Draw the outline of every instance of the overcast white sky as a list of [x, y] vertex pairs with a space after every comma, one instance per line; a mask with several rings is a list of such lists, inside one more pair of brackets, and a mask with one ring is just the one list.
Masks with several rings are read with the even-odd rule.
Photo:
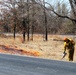
[[58, 1], [62, 4], [63, 3], [65, 3], [68, 9], [70, 9], [69, 0], [45, 0], [45, 2], [51, 3], [50, 4], [55, 6], [55, 3], [56, 5]]
[[67, 4], [69, 4], [69, 0], [46, 0], [45, 1], [50, 3], [53, 4], [54, 2], [54, 4], [58, 2], [59, 1], [60, 3], [64, 3], [63, 2]]
[[50, 3], [59, 1], [62, 2], [68, 2], [70, 0], [46, 0], [44, 1], [50, 2]]

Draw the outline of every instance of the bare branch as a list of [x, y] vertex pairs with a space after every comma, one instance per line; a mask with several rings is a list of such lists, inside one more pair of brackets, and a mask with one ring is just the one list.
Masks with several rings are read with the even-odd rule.
[[54, 11], [53, 7], [51, 5], [51, 4], [46, 2], [46, 4], [47, 4], [52, 8], [49, 9], [50, 8], [46, 8], [46, 9], [51, 11], [59, 17], [66, 18], [76, 23], [76, 19], [74, 19], [70, 17], [61, 15]]

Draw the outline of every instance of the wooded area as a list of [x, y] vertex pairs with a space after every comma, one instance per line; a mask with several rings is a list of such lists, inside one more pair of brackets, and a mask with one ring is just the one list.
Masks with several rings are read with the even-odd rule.
[[[15, 35], [16, 33], [20, 33], [23, 34], [23, 41], [25, 41], [25, 37], [26, 37], [25, 35], [27, 35], [27, 38], [28, 42], [30, 38], [33, 40], [33, 34], [43, 34], [45, 40], [48, 40], [48, 34], [74, 34], [75, 36], [76, 32], [76, 0], [68, 0], [70, 5], [71, 9], [68, 10], [68, 6], [64, 3], [62, 2], [61, 4], [59, 1], [55, 4], [53, 4], [57, 7], [55, 9], [50, 3], [46, 2], [44, 1], [46, 0], [4, 0], [0, 1], [0, 32], [8, 32], [13, 33], [14, 37], [15, 40]], [[31, 33], [31, 38], [30, 36]], [[47, 3], [47, 7], [46, 5]]]

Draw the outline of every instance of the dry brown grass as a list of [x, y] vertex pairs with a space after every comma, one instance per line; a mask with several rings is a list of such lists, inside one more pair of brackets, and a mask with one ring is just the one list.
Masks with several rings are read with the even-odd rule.
[[[64, 36], [56, 35], [49, 35], [48, 37], [48, 41], [43, 41], [43, 36], [39, 35], [34, 35], [34, 40], [32, 41], [25, 41], [25, 43], [22, 43], [22, 41], [21, 37], [16, 37], [15, 41], [13, 38], [14, 37], [0, 37], [0, 53], [5, 53], [16, 54], [20, 54], [21, 53], [16, 53], [18, 52], [14, 50], [22, 50], [23, 54], [22, 52], [21, 55], [25, 55], [38, 57], [47, 59], [60, 60], [61, 60], [63, 51], [63, 43], [62, 38], [63, 40]], [[6, 49], [8, 50], [3, 50], [2, 45], [9, 48]], [[67, 56], [62, 60], [64, 61], [68, 61]], [[76, 55], [75, 57], [76, 53], [76, 50], [74, 56], [74, 61], [76, 61]], [[12, 48], [14, 51], [11, 51], [11, 47]], [[75, 38], [74, 39], [75, 41]]]

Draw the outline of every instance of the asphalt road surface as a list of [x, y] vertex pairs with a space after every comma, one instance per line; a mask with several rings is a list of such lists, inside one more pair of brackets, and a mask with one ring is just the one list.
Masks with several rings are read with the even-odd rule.
[[43, 59], [31, 57], [22, 56], [10, 55], [0, 54], [0, 75], [76, 75], [76, 63], [71, 62], [67, 62], [52, 60]]

